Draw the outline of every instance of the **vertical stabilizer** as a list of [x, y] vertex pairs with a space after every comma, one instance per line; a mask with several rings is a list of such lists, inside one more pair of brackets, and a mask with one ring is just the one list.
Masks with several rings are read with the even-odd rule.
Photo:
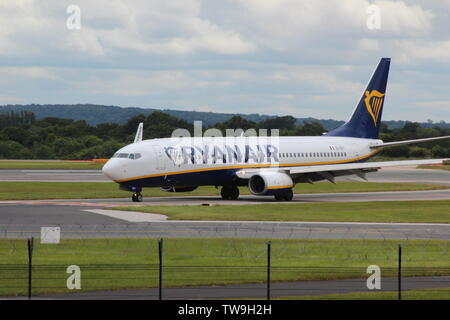
[[340, 127], [329, 132], [325, 135], [332, 136], [338, 136], [364, 138], [378, 139], [380, 126], [386, 91], [387, 82], [390, 64], [390, 58], [382, 58], [377, 66], [350, 119]]

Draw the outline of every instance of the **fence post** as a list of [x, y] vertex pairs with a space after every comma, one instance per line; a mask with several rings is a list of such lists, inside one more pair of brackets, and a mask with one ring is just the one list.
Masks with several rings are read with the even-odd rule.
[[402, 292], [401, 283], [401, 271], [402, 253], [402, 247], [400, 243], [398, 246], [398, 300], [401, 300], [401, 290]]
[[271, 288], [270, 287], [271, 281], [270, 277], [271, 271], [271, 241], [268, 241], [267, 244], [267, 300], [270, 300], [270, 292]]
[[32, 293], [32, 263], [33, 251], [34, 243], [34, 239], [32, 236], [32, 238], [27, 240], [28, 248], [28, 299], [31, 299]]
[[162, 300], [162, 295], [163, 277], [162, 267], [163, 265], [163, 239], [160, 239], [158, 242], [159, 256], [159, 300]]

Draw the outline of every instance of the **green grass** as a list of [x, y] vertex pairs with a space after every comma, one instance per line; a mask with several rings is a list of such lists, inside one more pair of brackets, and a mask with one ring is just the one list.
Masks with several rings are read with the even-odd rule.
[[276, 203], [266, 204], [244, 205], [184, 206], [136, 206], [114, 207], [115, 210], [135, 211], [168, 215], [168, 220], [198, 220], [247, 221], [311, 221], [334, 222], [361, 222], [432, 223], [450, 223], [450, 200], [439, 200], [425, 201], [390, 201], [331, 203], [298, 203], [280, 204]]
[[[366, 268], [370, 265], [375, 264], [381, 267], [383, 277], [395, 276], [397, 263], [397, 246], [400, 242], [403, 247], [403, 276], [437, 276], [450, 274], [450, 241], [418, 240], [391, 241], [385, 240], [272, 240], [272, 269], [271, 276], [273, 281], [288, 281], [367, 278]], [[83, 291], [134, 288], [156, 287], [158, 283], [158, 245], [156, 239], [86, 239], [82, 240], [64, 240], [58, 245], [45, 245], [35, 242], [33, 280], [34, 294], [66, 292], [67, 267], [74, 264], [81, 267], [81, 284]], [[263, 283], [266, 278], [266, 247], [264, 239], [164, 239], [164, 283], [166, 287], [201, 285], [218, 285], [242, 283]], [[27, 248], [26, 240], [4, 240], [0, 241], [0, 295], [24, 295], [27, 291]]]
[[101, 169], [103, 166], [103, 164], [99, 163], [80, 161], [49, 160], [0, 160], [0, 169]]
[[43, 199], [71, 199], [104, 198], [116, 198], [128, 196], [128, 193], [123, 191], [118, 190], [118, 185], [112, 182], [111, 183], [91, 182], [30, 182], [0, 182], [0, 200], [20, 200]]
[[430, 169], [441, 170], [445, 170], [450, 171], [450, 165], [420, 165], [416, 168], [421, 169]]
[[[277, 297], [276, 300], [398, 300], [398, 293], [395, 291], [386, 291], [382, 292], [376, 291], [370, 292], [359, 292], [343, 294], [332, 294], [312, 296], [284, 297]], [[450, 300], [450, 287], [448, 288], [441, 288], [423, 289], [403, 291], [402, 294], [402, 300]]]
[[[121, 198], [130, 197], [131, 193], [119, 190], [117, 183], [95, 182], [0, 182], [0, 200], [19, 200], [42, 199], [65, 199], [108, 198]], [[294, 191], [297, 193], [325, 193], [348, 192], [365, 192], [398, 191], [429, 190], [444, 189], [449, 187], [439, 185], [404, 183], [381, 183], [359, 182], [341, 182], [335, 185], [328, 183], [318, 183], [313, 185], [305, 184], [301, 184], [297, 185]], [[216, 196], [220, 197], [220, 189], [208, 186], [206, 187], [200, 187], [192, 192], [184, 193], [175, 193], [165, 192], [157, 188], [150, 188], [144, 189], [143, 193], [144, 197], [193, 196]], [[241, 194], [249, 194], [247, 187], [240, 188]]]

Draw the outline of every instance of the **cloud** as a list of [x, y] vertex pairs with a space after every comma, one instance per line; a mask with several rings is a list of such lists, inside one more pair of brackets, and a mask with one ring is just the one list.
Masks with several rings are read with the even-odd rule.
[[[206, 109], [219, 112], [274, 113], [346, 119], [380, 57], [392, 57], [391, 72], [387, 95], [385, 117], [409, 118], [423, 116], [422, 112], [411, 112], [411, 107], [418, 108], [423, 101], [439, 101], [441, 110], [448, 106], [450, 75], [450, 22], [447, 16], [450, 1], [326, 0], [232, 0], [218, 1], [196, 0], [173, 1], [159, 0], [109, 0], [87, 1], [18, 0], [12, 1], [0, 0], [0, 73], [3, 77], [0, 103], [74, 103], [83, 102], [191, 109]], [[67, 5], [77, 4], [81, 10], [81, 30], [66, 29]], [[381, 30], [367, 29], [367, 7], [371, 4], [378, 5], [381, 15]]]

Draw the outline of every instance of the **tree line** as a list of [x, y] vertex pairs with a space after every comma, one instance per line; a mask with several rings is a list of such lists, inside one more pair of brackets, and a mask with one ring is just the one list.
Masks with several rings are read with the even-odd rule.
[[[95, 125], [89, 125], [85, 120], [75, 120], [51, 117], [36, 120], [32, 112], [22, 111], [0, 114], [0, 158], [5, 159], [81, 159], [109, 158], [117, 150], [133, 141], [137, 127], [140, 122], [144, 122], [144, 139], [170, 137], [174, 130], [180, 128], [187, 129], [193, 136], [194, 132], [193, 124], [160, 111], [155, 111], [148, 115], [139, 115], [129, 118], [125, 124], [109, 123], [102, 123]], [[225, 136], [225, 129], [269, 129], [279, 129], [282, 136], [315, 136], [322, 135], [326, 131], [320, 123], [314, 122], [297, 125], [295, 117], [289, 116], [270, 118], [257, 122], [245, 119], [240, 116], [235, 116], [225, 121], [217, 123], [204, 129], [215, 128], [220, 129]], [[450, 156], [450, 140], [424, 143], [417, 146], [402, 146], [384, 149], [383, 155], [396, 158], [410, 158], [445, 157]], [[425, 128], [414, 122], [407, 122], [402, 128], [390, 129], [382, 123], [380, 138], [387, 142], [422, 138], [446, 135], [450, 135], [450, 128], [443, 128], [439, 127]]]

